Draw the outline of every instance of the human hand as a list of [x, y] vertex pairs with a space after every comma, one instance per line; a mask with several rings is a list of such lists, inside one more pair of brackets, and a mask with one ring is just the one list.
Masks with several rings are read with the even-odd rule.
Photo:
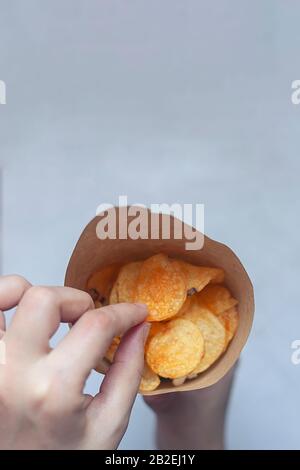
[[[143, 368], [144, 342], [148, 332], [148, 325], [143, 322], [148, 314], [144, 305], [122, 304], [95, 309], [91, 298], [87, 293], [74, 289], [62, 287], [32, 287], [24, 278], [17, 276], [2, 276], [0, 280], [0, 337], [5, 344], [6, 354], [6, 363], [0, 366], [0, 449], [112, 449], [117, 447], [126, 429], [132, 406], [137, 393]], [[125, 333], [113, 364], [103, 381], [98, 394], [94, 397], [83, 394], [84, 385], [91, 371], [104, 355], [113, 337]], [[61, 321], [75, 323], [73, 327], [54, 349], [49, 348], [49, 340], [58, 328]], [[3, 312], [17, 306], [16, 312], [6, 332]]]
[[224, 449], [224, 435], [225, 419], [233, 381], [234, 371], [234, 367], [229, 373], [213, 386], [199, 390], [184, 392], [177, 392], [160, 395], [149, 396], [145, 396], [144, 399], [147, 404], [156, 414], [156, 441], [158, 449], [170, 450], [181, 449], [185, 450], [192, 449], [210, 450], [211, 449]]

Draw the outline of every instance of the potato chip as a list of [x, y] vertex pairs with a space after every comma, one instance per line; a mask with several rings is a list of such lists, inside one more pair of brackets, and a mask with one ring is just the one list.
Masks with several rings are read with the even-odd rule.
[[227, 346], [232, 339], [236, 332], [238, 325], [238, 312], [235, 306], [230, 309], [217, 316], [219, 317], [217, 318], [221, 321], [225, 328], [226, 332], [226, 342], [225, 347], [228, 347]]
[[162, 330], [162, 328], [165, 323], [163, 322], [152, 322], [150, 328], [145, 345], [145, 351], [147, 350], [149, 342], [154, 335], [155, 335]]
[[[147, 319], [152, 323], [145, 345], [145, 365], [140, 384], [140, 392], [151, 392], [159, 386], [162, 379], [171, 379], [174, 386], [180, 386], [188, 379], [194, 378], [213, 364], [226, 349], [238, 328], [238, 312], [235, 306], [238, 302], [224, 285], [219, 284], [224, 281], [224, 270], [217, 268], [193, 265], [184, 261], [173, 259], [164, 254], [157, 254], [143, 261], [131, 262], [125, 265], [115, 264], [95, 273], [88, 281], [87, 288], [94, 301], [96, 309], [106, 305], [109, 297], [109, 304], [124, 302], [137, 302], [146, 304], [149, 312]], [[114, 338], [105, 355], [107, 364], [112, 363], [121, 340], [119, 336]]]
[[172, 382], [174, 386], [179, 386], [183, 385], [187, 377], [188, 376], [184, 376], [184, 377], [173, 379]]
[[236, 305], [239, 302], [231, 296], [231, 294], [227, 288], [221, 285], [207, 285], [197, 296], [198, 300], [201, 305], [205, 306], [215, 314], [218, 315]]
[[192, 294], [201, 291], [209, 282], [216, 283], [223, 282], [224, 278], [224, 271], [219, 268], [205, 267], [193, 265], [189, 263], [182, 261], [178, 261], [186, 277], [187, 281], [187, 291]]
[[109, 305], [116, 304], [119, 302], [118, 297], [118, 287], [116, 282], [115, 282], [110, 293], [109, 300]]
[[113, 287], [110, 297], [110, 304], [113, 304], [123, 302], [133, 302], [136, 285], [137, 279], [143, 262], [133, 262], [127, 264], [121, 268], [116, 281]]
[[204, 347], [204, 340], [199, 328], [189, 320], [176, 318], [160, 325], [161, 331], [158, 332], [150, 339], [146, 353], [146, 359], [148, 364], [152, 370], [162, 377], [174, 379], [182, 377], [192, 372], [199, 362], [199, 359], [203, 353]]
[[115, 281], [117, 277], [121, 264], [119, 263], [114, 263], [114, 264], [107, 266], [100, 270], [96, 272], [88, 279], [87, 286], [87, 292], [89, 292], [92, 297], [94, 302], [97, 301], [104, 305], [107, 305], [110, 292]]
[[185, 301], [181, 308], [176, 315], [176, 317], [178, 317], [184, 313], [191, 307], [192, 301], [193, 296], [188, 296]]
[[150, 369], [150, 367], [145, 363], [141, 381], [140, 386], [139, 388], [140, 392], [146, 392], [155, 390], [159, 385], [160, 383], [160, 379], [158, 375]]
[[226, 332], [224, 327], [217, 317], [208, 309], [199, 305], [196, 298], [191, 308], [180, 317], [183, 319], [189, 320], [195, 324], [200, 330], [204, 339], [204, 354], [202, 358], [201, 357], [195, 369], [193, 369], [189, 375], [189, 378], [193, 378], [194, 374], [197, 374], [205, 370], [215, 362], [224, 350], [226, 338]]
[[199, 375], [196, 373], [191, 373], [193, 374], [189, 374], [187, 378], [190, 380], [195, 378]]
[[180, 310], [186, 298], [186, 282], [185, 277], [178, 263], [169, 259], [165, 254], [159, 254], [151, 257], [144, 261], [137, 281], [136, 292], [134, 300], [136, 302], [147, 304], [149, 314], [146, 321], [161, 321], [172, 317]]
[[115, 336], [117, 337], [114, 337], [112, 342], [110, 346], [106, 352], [105, 357], [112, 363], [114, 359], [115, 354], [119, 346], [121, 339], [122, 338]]

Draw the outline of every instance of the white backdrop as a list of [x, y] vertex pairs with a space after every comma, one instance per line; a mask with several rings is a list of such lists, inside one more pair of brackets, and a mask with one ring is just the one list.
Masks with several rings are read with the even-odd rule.
[[[291, 82], [299, 78], [299, 3], [272, 0], [188, 1], [102, 0], [44, 0], [0, 0], [0, 78], [7, 83], [7, 105], [0, 105], [0, 154], [3, 177], [3, 273], [19, 272], [35, 283], [61, 284], [69, 255], [82, 228], [102, 202], [117, 202], [118, 194], [127, 194], [130, 203], [205, 203], [207, 234], [230, 245], [240, 256], [255, 284], [257, 309], [254, 329], [244, 352], [231, 404], [228, 422], [228, 447], [233, 448], [298, 448], [300, 367], [291, 364], [291, 342], [300, 337], [299, 265], [299, 144], [300, 108], [291, 103]], [[138, 398], [128, 431], [121, 445], [123, 449], [153, 448], [153, 416]], [[96, 391], [100, 377], [94, 374], [88, 384], [89, 391]]]

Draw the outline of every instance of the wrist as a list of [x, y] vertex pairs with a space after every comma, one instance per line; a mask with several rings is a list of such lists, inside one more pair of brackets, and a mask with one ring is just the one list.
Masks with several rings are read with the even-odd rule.
[[183, 410], [172, 413], [157, 413], [156, 420], [156, 443], [158, 449], [181, 449], [186, 450], [190, 449], [209, 450], [220, 450], [224, 449], [224, 433], [225, 423], [224, 416], [221, 416], [217, 413], [200, 413], [196, 409], [193, 414], [189, 413], [185, 414]]

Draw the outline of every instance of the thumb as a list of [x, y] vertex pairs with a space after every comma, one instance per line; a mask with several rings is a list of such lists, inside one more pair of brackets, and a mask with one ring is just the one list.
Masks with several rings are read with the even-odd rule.
[[97, 402], [104, 400], [106, 404], [113, 407], [117, 407], [121, 414], [129, 414], [133, 405], [136, 396], [139, 388], [144, 365], [144, 346], [149, 330], [150, 325], [147, 323], [143, 323], [129, 330], [122, 339], [114, 358], [114, 362], [110, 367], [101, 385], [100, 392], [95, 398], [91, 404], [93, 406], [97, 406]]

